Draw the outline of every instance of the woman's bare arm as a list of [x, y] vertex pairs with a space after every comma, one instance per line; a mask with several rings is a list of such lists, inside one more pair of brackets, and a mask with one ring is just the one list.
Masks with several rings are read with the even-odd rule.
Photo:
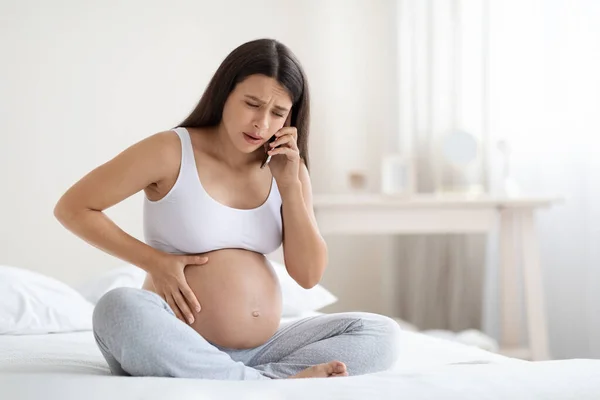
[[158, 182], [179, 169], [181, 146], [176, 133], [169, 131], [155, 134], [131, 146], [109, 161], [93, 170], [67, 190], [54, 207], [54, 214], [60, 223], [73, 233], [90, 244], [103, 251], [147, 271], [162, 253], [126, 233], [107, 217], [103, 211], [151, 185]]
[[299, 178], [296, 183], [285, 188], [281, 188], [283, 225], [284, 231], [283, 238], [284, 258], [286, 267], [291, 277], [303, 287], [307, 289], [312, 287], [319, 283], [323, 275], [328, 262], [328, 251], [327, 246], [319, 231], [313, 209], [312, 186], [306, 165], [300, 163]]

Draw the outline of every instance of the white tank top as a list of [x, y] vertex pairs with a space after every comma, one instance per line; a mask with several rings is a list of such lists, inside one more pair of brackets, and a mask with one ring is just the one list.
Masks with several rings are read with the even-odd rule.
[[241, 248], [265, 254], [275, 251], [282, 244], [282, 229], [281, 208], [282, 202], [275, 179], [273, 179], [270, 192], [266, 201], [255, 209], [238, 209], [229, 207], [218, 202], [205, 191], [199, 178], [190, 136], [186, 128], [181, 127], [173, 130], [179, 135], [182, 147], [182, 158], [178, 177], [173, 187], [164, 197], [157, 201], [151, 201], [144, 195], [144, 211], [143, 215], [144, 237], [147, 244], [164, 252], [181, 254], [200, 253], [227, 248]]

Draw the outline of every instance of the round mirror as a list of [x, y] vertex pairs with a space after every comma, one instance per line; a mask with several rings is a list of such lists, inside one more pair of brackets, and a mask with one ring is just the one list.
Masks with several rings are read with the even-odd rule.
[[476, 138], [470, 133], [463, 131], [457, 131], [447, 134], [444, 138], [442, 144], [442, 154], [447, 162], [459, 167], [463, 167], [475, 161], [478, 155], [478, 143]]

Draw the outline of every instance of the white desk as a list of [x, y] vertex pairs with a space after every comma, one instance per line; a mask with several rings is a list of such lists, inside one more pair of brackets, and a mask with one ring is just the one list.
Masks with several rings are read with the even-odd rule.
[[[536, 231], [534, 224], [534, 213], [537, 209], [548, 207], [559, 199], [535, 198], [505, 199], [485, 197], [472, 198], [453, 196], [418, 195], [404, 198], [374, 194], [362, 195], [316, 195], [314, 197], [314, 208], [320, 231], [323, 235], [344, 234], [428, 234], [451, 233], [488, 233], [499, 227], [501, 330], [500, 346], [503, 354], [535, 360], [549, 360], [547, 325], [543, 297], [542, 280]], [[520, 330], [524, 327], [519, 317], [521, 313], [518, 290], [520, 277], [522, 278], [527, 319], [528, 345], [524, 347], [520, 346]], [[518, 268], [518, 260], [522, 260], [522, 269]]]

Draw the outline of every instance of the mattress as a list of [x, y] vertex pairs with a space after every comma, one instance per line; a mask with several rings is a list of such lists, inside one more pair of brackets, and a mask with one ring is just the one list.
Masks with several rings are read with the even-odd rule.
[[[78, 374], [110, 375], [110, 371], [95, 342], [91, 331], [70, 333], [16, 336], [10, 335], [4, 336], [0, 335], [0, 372], [12, 372], [21, 371], [41, 373], [50, 372], [66, 372]], [[522, 361], [505, 357], [474, 348], [439, 339], [433, 338], [413, 332], [403, 331], [402, 336], [401, 356], [394, 368], [395, 370], [406, 369], [412, 370], [425, 367], [449, 364], [479, 364], [495, 362], [502, 363], [521, 363]], [[282, 323], [293, 320], [289, 318], [283, 318]]]
[[312, 399], [316, 398], [337, 399], [395, 398], [418, 399], [600, 399], [600, 360], [573, 360], [538, 362], [529, 362], [505, 357], [475, 348], [413, 332], [404, 331], [400, 336], [402, 352], [397, 364], [389, 371], [359, 376], [339, 378], [234, 382], [224, 381], [146, 377], [120, 377], [111, 375], [90, 331], [72, 333], [23, 336], [0, 336], [0, 397], [7, 399], [138, 399], [162, 399], [168, 398], [187, 399]]

